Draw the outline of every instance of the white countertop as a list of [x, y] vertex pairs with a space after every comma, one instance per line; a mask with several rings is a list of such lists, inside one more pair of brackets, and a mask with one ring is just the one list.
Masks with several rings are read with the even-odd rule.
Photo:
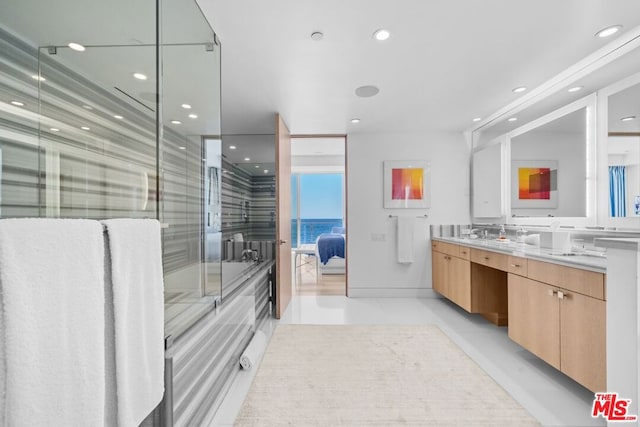
[[640, 250], [640, 238], [596, 238], [595, 241], [599, 247], [612, 248], [634, 250]]
[[[553, 254], [551, 250], [512, 241], [499, 241], [495, 239], [472, 239], [456, 237], [432, 237], [433, 240], [462, 245], [475, 248], [492, 251], [520, 257], [529, 258], [561, 265], [593, 271], [602, 273], [606, 273], [606, 256], [601, 256], [597, 254], [589, 252], [567, 255]], [[640, 239], [598, 239], [598, 241], [603, 240], [622, 240], [626, 241], [635, 240], [637, 245], [640, 245]], [[602, 244], [598, 246], [606, 247], [606, 245]]]

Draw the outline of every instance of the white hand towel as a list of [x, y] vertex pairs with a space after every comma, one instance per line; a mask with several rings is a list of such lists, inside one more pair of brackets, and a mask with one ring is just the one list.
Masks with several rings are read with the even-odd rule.
[[164, 318], [163, 279], [160, 224], [157, 220], [119, 219], [103, 221], [107, 229], [108, 243], [111, 261], [111, 278], [113, 294], [113, 305], [115, 329], [115, 346], [116, 395], [118, 427], [134, 427], [139, 425], [161, 400], [164, 392]]
[[415, 218], [412, 216], [398, 216], [397, 221], [397, 263], [409, 264], [414, 262], [414, 228]]
[[103, 230], [99, 222], [86, 220], [36, 219], [2, 219], [0, 225], [0, 328], [2, 333], [0, 345], [0, 367], [4, 381], [0, 382], [0, 424], [10, 426], [42, 425], [87, 426], [104, 426], [105, 379], [104, 338], [104, 263]]

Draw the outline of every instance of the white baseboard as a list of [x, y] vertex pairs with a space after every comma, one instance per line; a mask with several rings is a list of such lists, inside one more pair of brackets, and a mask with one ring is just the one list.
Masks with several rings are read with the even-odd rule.
[[355, 288], [349, 287], [347, 296], [355, 298], [440, 298], [442, 297], [430, 288], [397, 288], [393, 289], [387, 288]]

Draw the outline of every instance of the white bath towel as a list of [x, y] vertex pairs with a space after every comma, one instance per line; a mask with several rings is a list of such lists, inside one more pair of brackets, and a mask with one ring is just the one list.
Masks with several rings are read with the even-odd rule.
[[253, 366], [257, 366], [258, 362], [259, 362], [266, 347], [267, 342], [267, 338], [265, 334], [261, 330], [256, 330], [250, 342], [247, 347], [241, 355], [240, 360], [240, 365], [242, 369], [248, 370], [252, 369]]
[[103, 230], [99, 222], [86, 220], [38, 219], [2, 219], [0, 224], [0, 329], [2, 333], [0, 345], [0, 363], [3, 379], [0, 392], [0, 425], [15, 426], [63, 425], [68, 426], [104, 426], [105, 377], [104, 366], [104, 269]]
[[111, 261], [111, 279], [113, 291], [113, 303], [115, 330], [115, 346], [116, 395], [118, 427], [137, 427], [161, 400], [164, 392], [164, 320], [163, 279], [160, 224], [157, 220], [129, 219], [114, 219], [103, 221], [107, 229], [108, 243]]
[[397, 262], [405, 264], [414, 263], [414, 229], [415, 217], [411, 216], [398, 216], [397, 221]]

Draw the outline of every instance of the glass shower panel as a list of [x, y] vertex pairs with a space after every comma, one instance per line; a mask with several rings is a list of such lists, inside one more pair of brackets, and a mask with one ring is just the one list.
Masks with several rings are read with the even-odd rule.
[[165, 276], [166, 330], [168, 335], [178, 336], [209, 311], [220, 298], [220, 270], [214, 259], [208, 256], [209, 243], [206, 212], [208, 172], [206, 138], [220, 136], [220, 47], [213, 32], [195, 2], [162, 1], [161, 5], [160, 64], [161, 125], [160, 142], [160, 219], [168, 226], [163, 231], [163, 260]]
[[[46, 216], [53, 217], [104, 219], [118, 217], [139, 218], [155, 218], [156, 142], [155, 100], [144, 95], [155, 87], [155, 48], [151, 46], [91, 46], [80, 52], [65, 46], [53, 48], [40, 48], [40, 75], [47, 80], [40, 82], [40, 146], [42, 154], [41, 198]], [[145, 81], [134, 78], [130, 69], [145, 74]]]

